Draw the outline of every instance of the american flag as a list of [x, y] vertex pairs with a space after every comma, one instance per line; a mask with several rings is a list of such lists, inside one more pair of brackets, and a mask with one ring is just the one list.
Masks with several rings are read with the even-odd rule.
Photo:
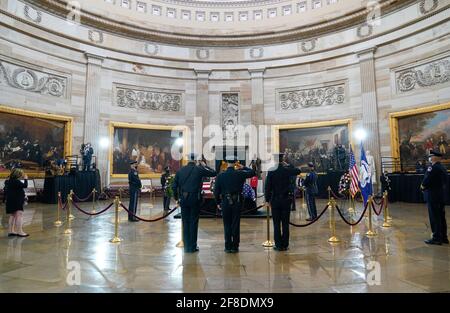
[[353, 151], [351, 145], [350, 148], [350, 152], [349, 159], [350, 157], [349, 168], [349, 172], [351, 177], [350, 192], [352, 197], [354, 197], [359, 190], [359, 176], [358, 169]]

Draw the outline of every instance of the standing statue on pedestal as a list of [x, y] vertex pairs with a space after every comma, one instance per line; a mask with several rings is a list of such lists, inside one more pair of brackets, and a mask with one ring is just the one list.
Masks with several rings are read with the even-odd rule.
[[91, 145], [91, 143], [86, 143], [88, 144], [82, 144], [80, 151], [81, 155], [82, 155], [83, 165], [83, 171], [89, 171], [92, 159], [92, 155], [94, 154], [94, 151]]

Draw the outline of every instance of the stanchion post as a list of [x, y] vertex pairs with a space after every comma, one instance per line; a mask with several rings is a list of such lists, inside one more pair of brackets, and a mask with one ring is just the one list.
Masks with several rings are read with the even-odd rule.
[[366, 231], [366, 236], [368, 237], [372, 237], [377, 236], [377, 233], [373, 230], [372, 217], [372, 206], [373, 198], [371, 195], [368, 200], [368, 218], [369, 220], [368, 224], [369, 224], [368, 228], [369, 228], [367, 232]]
[[348, 210], [350, 217], [350, 222], [352, 223], [354, 222], [353, 218], [355, 213], [355, 203], [354, 196], [352, 195], [350, 195], [350, 206]]
[[[184, 236], [183, 221], [182, 214], [180, 219], [181, 223], [181, 239], [176, 245], [176, 247], [180, 248], [184, 248]], [[179, 205], [178, 206], [180, 209]], [[181, 212], [180, 213], [181, 215]]]
[[114, 234], [114, 238], [110, 239], [110, 242], [113, 243], [117, 243], [121, 242], [121, 239], [119, 237], [118, 231], [119, 227], [119, 208], [120, 202], [119, 197], [116, 196], [114, 201], [115, 209], [115, 225]]
[[70, 212], [71, 212], [72, 202], [72, 194], [70, 193], [67, 200], [68, 202], [66, 212], [66, 223], [64, 234], [68, 235], [72, 234]]
[[272, 247], [274, 246], [274, 242], [270, 240], [270, 205], [268, 205], [266, 206], [267, 210], [267, 240], [261, 244], [263, 245], [261, 246], [268, 247]]
[[[69, 211], [69, 217], [71, 220], [75, 219], [75, 216], [72, 214], [71, 205], [69, 207], [68, 213]], [[73, 196], [74, 194], [73, 189], [72, 191], [71, 189], [69, 195], [71, 203], [73, 200]]]
[[389, 197], [388, 191], [385, 191], [386, 195], [385, 202], [386, 200], [386, 211], [387, 219], [388, 221], [392, 221], [392, 218], [389, 213], [390, 213], [389, 208], [389, 204], [388, 195]]
[[384, 200], [383, 205], [384, 203], [383, 213], [384, 221], [382, 225], [382, 227], [383, 227], [387, 228], [393, 226], [389, 223], [388, 216], [389, 218], [388, 213], [387, 192], [385, 191], [383, 195]]
[[60, 218], [61, 202], [62, 204], [61, 196], [61, 192], [58, 192], [58, 196], [57, 213], [57, 218], [54, 224], [56, 227], [60, 227], [62, 224], [61, 218]]
[[329, 185], [327, 189], [328, 193], [328, 201], [331, 202], [331, 188]]
[[305, 189], [304, 187], [301, 187], [302, 193], [302, 208], [305, 209], [307, 208], [306, 204], [305, 199], [306, 194]]
[[330, 212], [329, 219], [329, 223], [331, 232], [331, 236], [328, 240], [329, 243], [339, 243], [340, 241], [338, 237], [336, 235], [336, 224], [335, 217], [336, 203], [334, 199], [334, 198], [331, 197], [330, 201], [328, 202], [329, 214]]
[[92, 194], [92, 208], [91, 213], [94, 214], [96, 213], [95, 206], [96, 193], [96, 189], [94, 188], [93, 187]]

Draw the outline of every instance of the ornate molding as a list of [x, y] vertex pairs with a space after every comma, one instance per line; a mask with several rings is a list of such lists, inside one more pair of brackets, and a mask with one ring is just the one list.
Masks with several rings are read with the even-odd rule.
[[153, 56], [158, 54], [159, 50], [159, 49], [158, 45], [153, 43], [148, 42], [146, 43], [145, 44], [145, 51], [148, 55]]
[[25, 5], [24, 8], [24, 15], [29, 19], [36, 23], [40, 23], [42, 20], [42, 12], [28, 5]]
[[233, 92], [225, 92], [227, 93], [222, 93], [221, 98], [221, 111], [222, 113], [221, 118], [221, 122], [224, 140], [233, 140], [237, 138], [238, 127], [239, 123], [239, 93]]
[[196, 52], [196, 57], [201, 60], [205, 60], [209, 59], [210, 53], [211, 52], [207, 49], [197, 49]]
[[249, 54], [250, 52], [250, 57], [253, 59], [257, 59], [262, 58], [264, 54], [264, 50], [263, 47], [253, 47], [252, 49], [251, 47]]
[[372, 25], [368, 23], [365, 23], [357, 27], [357, 36], [360, 38], [364, 38], [372, 35], [373, 33], [373, 27]]
[[141, 109], [164, 112], [181, 112], [183, 105], [183, 92], [178, 90], [159, 89], [115, 84], [113, 88], [115, 92], [113, 92], [116, 105], [121, 107]]
[[[439, 5], [439, 0], [423, 0], [419, 3], [419, 7], [420, 13], [424, 15], [429, 13], [435, 10]], [[427, 4], [430, 2], [432, 2], [431, 6], [428, 7]]]
[[397, 91], [401, 93], [423, 88], [445, 83], [450, 81], [450, 56], [447, 57], [403, 70], [395, 73], [397, 89]]
[[67, 77], [63, 77], [35, 70], [27, 67], [0, 60], [0, 86], [3, 85], [22, 90], [55, 97], [62, 98], [67, 97]]
[[315, 38], [301, 42], [301, 44], [300, 46], [302, 51], [305, 53], [311, 52], [311, 51], [315, 50], [317, 41], [318, 39], [316, 38]]
[[300, 87], [287, 90], [278, 91], [278, 106], [281, 111], [285, 111], [296, 110], [302, 108], [315, 107], [327, 105], [341, 104], [345, 102], [345, 83], [339, 83], [339, 84], [310, 88], [304, 88]]
[[104, 39], [103, 33], [99, 31], [93, 30], [89, 30], [88, 35], [90, 41], [96, 43], [103, 43]]

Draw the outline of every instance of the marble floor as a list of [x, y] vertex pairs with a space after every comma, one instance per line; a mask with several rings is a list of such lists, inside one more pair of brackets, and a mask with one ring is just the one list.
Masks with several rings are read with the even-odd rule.
[[[331, 245], [327, 241], [330, 235], [328, 217], [324, 216], [318, 223], [305, 228], [291, 228], [291, 246], [288, 252], [279, 252], [262, 247], [261, 243], [266, 239], [266, 220], [262, 218], [241, 219], [241, 249], [239, 254], [224, 254], [223, 249], [223, 227], [221, 219], [209, 218], [201, 219], [199, 229], [199, 254], [185, 254], [176, 245], [180, 238], [180, 221], [172, 216], [155, 223], [129, 223], [124, 212], [120, 212], [120, 236], [123, 240], [119, 245], [108, 242], [114, 235], [114, 215], [113, 210], [96, 217], [90, 217], [74, 211], [76, 217], [72, 222], [73, 234], [63, 235], [64, 225], [58, 228], [53, 225], [56, 215], [55, 205], [30, 203], [25, 212], [25, 230], [32, 235], [27, 238], [7, 238], [7, 219], [1, 206], [0, 253], [0, 292], [244, 292], [450, 292], [450, 245], [436, 246], [426, 246], [422, 240], [429, 238], [430, 230], [425, 206], [418, 204], [395, 203], [390, 206], [394, 227], [383, 229], [381, 219], [374, 221], [378, 236], [370, 239], [365, 236], [367, 221], [351, 229], [338, 219], [337, 231], [341, 244]], [[140, 203], [140, 215], [147, 218], [160, 216], [162, 199], [158, 198], [154, 204], [147, 200]], [[305, 223], [305, 209], [299, 209], [292, 213], [291, 220], [297, 223]], [[98, 208], [108, 205], [106, 201], [97, 203]], [[91, 207], [90, 203], [80, 205], [88, 211]], [[325, 203], [322, 199], [317, 207], [323, 207]]]

